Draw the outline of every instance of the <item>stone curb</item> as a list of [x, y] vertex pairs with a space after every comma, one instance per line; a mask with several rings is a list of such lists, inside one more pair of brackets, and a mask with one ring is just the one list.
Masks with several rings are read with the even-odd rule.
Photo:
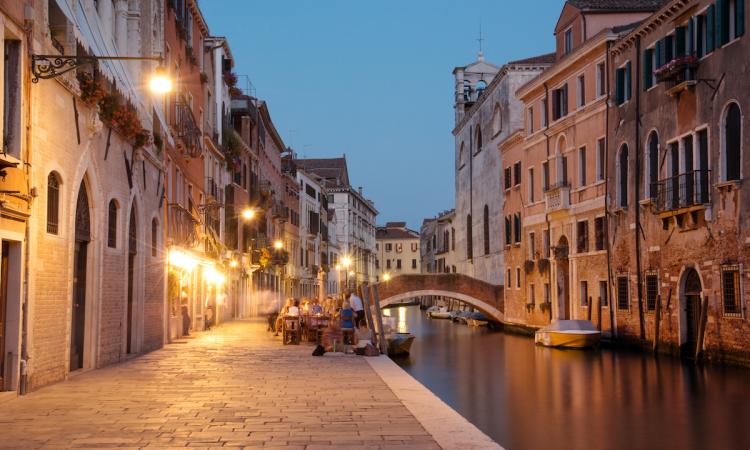
[[504, 450], [500, 446], [415, 379], [398, 366], [385, 355], [378, 357], [364, 358], [372, 368], [398, 398], [442, 448], [446, 450], [461, 449], [485, 449]]

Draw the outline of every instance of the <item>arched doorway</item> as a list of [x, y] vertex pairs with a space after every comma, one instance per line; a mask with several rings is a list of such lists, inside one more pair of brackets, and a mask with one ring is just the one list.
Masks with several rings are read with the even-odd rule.
[[73, 296], [72, 301], [70, 355], [70, 371], [74, 371], [84, 367], [84, 359], [86, 320], [86, 306], [87, 300], [86, 295], [87, 285], [88, 247], [91, 239], [90, 228], [90, 215], [89, 204], [85, 182], [82, 181], [80, 186], [76, 204], [74, 238]]
[[134, 278], [135, 260], [137, 253], [137, 231], [136, 224], [135, 205], [133, 205], [130, 213], [128, 235], [128, 258], [127, 301], [127, 333], [126, 350], [127, 354], [133, 353], [135, 346], [133, 340], [135, 335], [134, 330]]
[[558, 310], [557, 319], [564, 320], [569, 320], [571, 316], [570, 309], [569, 266], [568, 254], [569, 250], [568, 239], [564, 235], [560, 237], [557, 245], [554, 249], [554, 255], [556, 263], [556, 282], [557, 290]]
[[683, 303], [682, 307], [681, 316], [683, 323], [681, 334], [683, 344], [682, 349], [684, 354], [693, 356], [696, 349], [698, 336], [698, 330], [701, 312], [701, 306], [702, 284], [698, 272], [693, 268], [689, 268], [683, 273], [682, 288], [682, 294], [681, 298]]

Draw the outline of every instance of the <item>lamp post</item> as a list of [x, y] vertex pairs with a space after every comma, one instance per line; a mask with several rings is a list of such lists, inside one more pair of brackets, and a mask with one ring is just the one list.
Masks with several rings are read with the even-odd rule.
[[[350, 273], [349, 268], [350, 267], [352, 263], [352, 258], [348, 255], [343, 257], [341, 262], [343, 267], [345, 271], [345, 287], [348, 291], [349, 287], [349, 277]], [[342, 294], [343, 296], [343, 291]]]
[[[280, 266], [277, 266], [277, 278], [278, 304], [278, 308], [280, 312], [283, 303], [283, 297], [281, 279], [281, 271]], [[282, 250], [284, 246], [283, 241], [277, 239], [273, 244], [273, 247], [277, 252]]]

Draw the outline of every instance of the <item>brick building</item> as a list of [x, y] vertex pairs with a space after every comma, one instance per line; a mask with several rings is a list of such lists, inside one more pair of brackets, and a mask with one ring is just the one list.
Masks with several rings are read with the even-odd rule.
[[[750, 42], [745, 34], [749, 16], [742, 0], [671, 0], [612, 47], [610, 79], [612, 107], [609, 112], [609, 177], [611, 261], [617, 337], [621, 339], [652, 342], [655, 336], [657, 311], [661, 312], [660, 341], [662, 348], [691, 355], [704, 349], [711, 356], [748, 362], [747, 278], [749, 214], [747, 186], [741, 181], [750, 171], [750, 159], [744, 153], [750, 146], [747, 130], [748, 90], [747, 75]], [[706, 335], [701, 344], [701, 323]]]

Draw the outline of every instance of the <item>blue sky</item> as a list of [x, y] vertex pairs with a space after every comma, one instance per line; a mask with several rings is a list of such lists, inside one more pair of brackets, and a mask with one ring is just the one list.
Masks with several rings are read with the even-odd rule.
[[353, 186], [364, 186], [365, 195], [377, 203], [379, 224], [395, 220], [406, 220], [412, 228], [418, 229], [422, 220], [454, 205], [453, 149], [453, 68], [476, 60], [480, 20], [484, 39], [485, 59], [496, 64], [554, 50], [552, 31], [564, 0], [486, 0], [467, 2], [436, 0], [384, 0], [376, 1], [334, 0], [201, 0], [200, 4], [212, 34], [228, 36], [236, 62], [236, 74], [250, 76], [258, 97], [267, 101], [275, 124], [285, 141], [304, 157], [328, 157], [346, 154]]

